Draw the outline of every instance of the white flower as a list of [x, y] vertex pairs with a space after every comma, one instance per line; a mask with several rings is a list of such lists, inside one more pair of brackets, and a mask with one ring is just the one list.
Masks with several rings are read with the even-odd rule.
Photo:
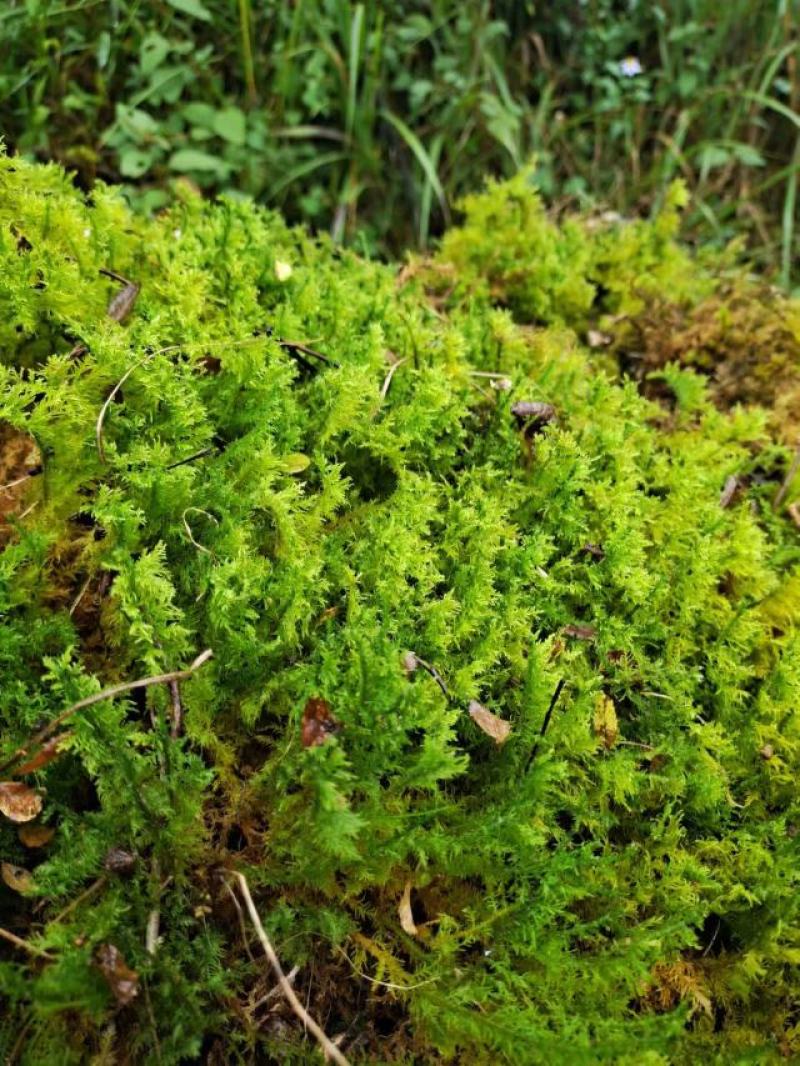
[[173, 230], [173, 236], [175, 240], [179, 240], [180, 239], [182, 235], [182, 230], [179, 228], [177, 228]]
[[87, 227], [83, 231], [83, 236], [88, 239], [91, 235], [91, 229]]
[[619, 64], [619, 73], [625, 77], [633, 77], [643, 73], [643, 68], [639, 59], [635, 56], [628, 55]]
[[275, 273], [278, 280], [282, 282], [287, 280], [291, 277], [293, 270], [290, 264], [284, 261], [276, 260], [275, 265]]

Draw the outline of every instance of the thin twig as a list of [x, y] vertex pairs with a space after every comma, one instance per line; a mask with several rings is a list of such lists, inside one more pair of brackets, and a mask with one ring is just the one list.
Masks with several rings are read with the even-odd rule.
[[796, 474], [800, 468], [800, 444], [798, 444], [788, 471], [784, 480], [773, 501], [773, 509], [778, 510], [785, 498]]
[[[252, 1005], [251, 1011], [254, 1012], [281, 993], [282, 990], [280, 985], [276, 985]], [[289, 983], [292, 984], [300, 970], [299, 966], [295, 965], [286, 976]]]
[[[156, 904], [151, 910], [148, 916], [146, 931], [145, 947], [148, 955], [155, 956], [158, 947], [160, 927], [160, 907], [157, 901]], [[160, 880], [160, 864], [158, 858], [154, 856], [151, 865], [151, 871], [153, 879], [156, 883], [158, 895], [160, 895], [161, 890], [159, 882]]]
[[424, 660], [415, 653], [410, 653], [413, 655], [415, 663], [421, 666], [437, 683], [446, 699], [450, 700], [450, 694], [446, 684], [442, 677], [434, 666]]
[[206, 649], [185, 669], [164, 674], [147, 677], [109, 687], [79, 701], [72, 705], [52, 720], [28, 741], [26, 745], [18, 749], [0, 765], [0, 771], [4, 770], [23, 756], [28, 754], [31, 748], [41, 743], [54, 732], [67, 719], [78, 711], [107, 699], [111, 699], [123, 693], [154, 685], [186, 680], [213, 656], [212, 649]]
[[99, 414], [96, 425], [96, 444], [99, 457], [102, 463], [106, 462], [102, 433], [103, 429], [103, 423], [108, 409], [124, 383], [134, 371], [150, 361], [156, 353], [150, 353], [143, 359], [136, 363], [128, 369], [112, 390], [103, 405]]
[[78, 605], [88, 589], [93, 576], [91, 573], [82, 586], [77, 596], [71, 606], [68, 613], [70, 617], [72, 617]]
[[38, 475], [28, 473], [4, 485], [0, 486], [0, 493], [8, 491]]
[[198, 542], [194, 537], [186, 517], [189, 512], [193, 512], [201, 514], [212, 520], [215, 525], [219, 525], [218, 520], [210, 513], [197, 507], [191, 506], [184, 510], [183, 515], [183, 523], [190, 541], [198, 550], [206, 554], [213, 556], [213, 552], [209, 549]]
[[185, 458], [168, 465], [165, 469], [172, 470], [212, 454], [219, 449], [213, 445], [202, 449]]
[[68, 915], [102, 887], [107, 883], [107, 876], [102, 875], [77, 897], [64, 908], [55, 918], [50, 920], [49, 924], [53, 924], [61, 922]]
[[318, 1025], [303, 1006], [283, 971], [273, 946], [262, 924], [251, 895], [246, 878], [242, 873], [235, 873], [240, 890], [264, 951], [275, 973], [285, 998], [296, 1015], [311, 1032], [327, 1056], [340, 1066], [349, 1066], [348, 1060]]
[[380, 391], [381, 400], [385, 398], [388, 392], [394, 374], [399, 367], [408, 361], [407, 357], [395, 361], [389, 369], [387, 373]]
[[559, 680], [547, 710], [538, 736], [525, 767], [525, 772], [528, 771], [536, 756], [540, 743], [546, 732], [554, 710], [565, 684], [565, 678]]
[[[247, 955], [251, 962], [255, 965], [256, 961], [252, 953], [242, 910], [235, 893], [228, 882], [223, 879], [223, 885], [230, 896], [236, 910], [238, 918], [243, 941]], [[257, 1003], [253, 1008], [254, 1011], [258, 1005]], [[276, 988], [271, 991], [275, 992]]]
[[54, 956], [45, 950], [38, 948], [4, 928], [0, 927], [0, 938], [5, 940], [23, 950], [38, 957], [48, 959], [52, 959]]
[[181, 734], [182, 725], [183, 711], [178, 680], [173, 680], [169, 684], [172, 705], [171, 710], [171, 725], [170, 734], [172, 739], [176, 739]]

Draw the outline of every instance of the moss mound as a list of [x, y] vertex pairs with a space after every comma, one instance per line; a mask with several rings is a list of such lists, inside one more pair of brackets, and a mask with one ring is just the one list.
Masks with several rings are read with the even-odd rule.
[[759, 408], [721, 409], [682, 349], [658, 366], [660, 404], [617, 370], [623, 333], [665, 297], [686, 311], [720, 297], [731, 268], [694, 259], [674, 242], [679, 192], [654, 223], [550, 222], [523, 179], [477, 197], [434, 261], [395, 269], [362, 261], [245, 204], [192, 197], [152, 223], [131, 216], [112, 192], [98, 186], [87, 203], [60, 170], [0, 160], [0, 419], [4, 477], [0, 566], [0, 717], [4, 733], [0, 793], [2, 1050], [23, 1062], [315, 1062], [321, 1054], [277, 990], [234, 876], [244, 873], [269, 937], [302, 1002], [351, 1062], [598, 1063], [767, 1062], [798, 1054], [800, 665], [800, 536], [777, 492], [791, 461]]

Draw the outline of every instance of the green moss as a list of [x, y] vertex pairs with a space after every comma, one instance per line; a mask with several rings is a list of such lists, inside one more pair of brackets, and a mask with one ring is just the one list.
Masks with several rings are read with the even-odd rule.
[[[669, 410], [603, 372], [579, 340], [602, 286], [610, 294], [640, 254], [654, 283], [691, 266], [699, 300], [716, 282], [657, 223], [637, 225], [622, 257], [578, 220], [557, 228], [520, 184], [493, 189], [441, 249], [454, 283], [446, 313], [393, 271], [314, 241], [248, 204], [187, 199], [153, 223], [130, 216], [110, 190], [96, 189], [89, 205], [58, 170], [0, 162], [0, 414], [20, 465], [35, 445], [44, 468], [15, 489], [0, 556], [0, 719], [8, 754], [71, 703], [108, 685], [185, 666], [206, 646], [215, 657], [180, 686], [186, 732], [171, 738], [166, 684], [96, 704], [73, 717], [61, 757], [23, 779], [47, 789], [43, 819], [57, 831], [46, 849], [26, 850], [10, 820], [0, 822], [3, 857], [33, 870], [32, 899], [2, 888], [0, 923], [50, 955], [45, 959], [9, 948], [0, 968], [8, 1047], [24, 1029], [23, 1062], [103, 1061], [311, 1061], [318, 1056], [277, 998], [256, 1007], [272, 984], [257, 953], [252, 960], [225, 879], [244, 870], [286, 970], [298, 965], [297, 990], [354, 1062], [619, 1062], [768, 1061], [800, 1052], [796, 1030], [800, 646], [794, 605], [800, 550], [796, 528], [771, 506], [788, 454], [770, 440], [762, 411], [716, 409], [699, 375], [670, 363], [663, 375]], [[140, 975], [139, 996], [119, 1007], [96, 964], [98, 946], [111, 943]], [[336, 728], [319, 745], [303, 747], [303, 710], [313, 697], [327, 700]], [[142, 285], [136, 306], [123, 324], [104, 313], [119, 284], [98, 273], [106, 267]], [[467, 711], [472, 699], [512, 725], [508, 742], [498, 747]], [[525, 427], [511, 409], [520, 400], [553, 404], [556, 418]], [[137, 856], [127, 878], [103, 869], [112, 846]], [[279, 337], [311, 346], [329, 359], [307, 365]], [[601, 694], [612, 701], [617, 731], [595, 724]], [[407, 670], [410, 650], [440, 672], [450, 699], [423, 668]], [[732, 474], [747, 488], [725, 508], [719, 494]], [[401, 926], [399, 908], [408, 884], [416, 935]], [[156, 908], [162, 941], [153, 955], [144, 944]], [[542, 737], [550, 699], [565, 684]]]

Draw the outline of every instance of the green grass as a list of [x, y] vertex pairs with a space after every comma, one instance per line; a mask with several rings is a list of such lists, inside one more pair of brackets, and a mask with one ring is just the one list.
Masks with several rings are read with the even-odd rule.
[[[148, 211], [162, 207], [171, 199], [173, 179], [186, 177], [207, 191], [232, 190], [271, 205], [368, 253], [391, 253], [409, 245], [425, 245], [444, 228], [453, 202], [479, 185], [485, 172], [509, 176], [535, 155], [541, 189], [559, 204], [610, 207], [623, 213], [657, 210], [672, 178], [681, 175], [691, 187], [694, 205], [687, 231], [697, 239], [721, 244], [743, 233], [755, 262], [773, 270], [787, 288], [793, 283], [800, 85], [797, 74], [796, 0], [678, 0], [670, 5], [614, 4], [610, 0], [544, 5], [433, 0], [397, 5], [332, 0], [253, 4], [250, 0], [139, 0], [132, 3], [6, 0], [0, 13], [0, 130], [11, 148], [32, 157], [62, 160], [88, 187], [97, 177], [127, 183], [132, 201]], [[625, 78], [619, 64], [629, 54], [640, 59], [642, 74]]]

